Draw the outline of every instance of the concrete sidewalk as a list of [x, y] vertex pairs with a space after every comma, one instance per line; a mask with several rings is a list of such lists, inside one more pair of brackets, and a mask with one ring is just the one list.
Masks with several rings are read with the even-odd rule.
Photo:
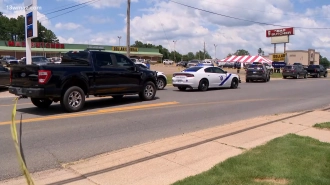
[[[186, 177], [198, 174], [211, 168], [216, 164], [229, 158], [240, 154], [246, 150], [263, 144], [275, 138], [291, 133], [315, 138], [323, 142], [330, 142], [330, 131], [311, 128], [315, 123], [330, 122], [330, 112], [326, 110], [318, 110], [299, 113], [293, 113], [260, 117], [241, 121], [217, 127], [181, 135], [151, 142], [112, 152], [84, 160], [75, 162], [70, 164], [64, 164], [62, 169], [49, 170], [33, 174], [33, 178], [36, 184], [87, 184], [136, 185], [155, 185], [170, 184]], [[22, 177], [1, 182], [1, 185], [7, 185], [26, 184], [26, 180]]]

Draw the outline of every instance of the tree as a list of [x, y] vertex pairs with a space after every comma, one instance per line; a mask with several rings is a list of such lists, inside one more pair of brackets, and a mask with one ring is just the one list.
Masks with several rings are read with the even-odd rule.
[[[25, 17], [21, 15], [16, 18], [11, 18], [9, 19], [8, 17], [4, 16], [2, 12], [0, 12], [0, 40], [17, 41], [24, 41], [25, 39]], [[37, 24], [38, 30], [38, 37], [37, 37], [31, 40], [34, 42], [42, 42], [44, 37], [44, 42], [58, 42], [58, 40], [55, 34], [50, 30], [46, 29], [38, 20]]]
[[249, 55], [251, 54], [247, 51], [243, 49], [240, 49], [236, 51], [233, 55], [240, 56]]
[[232, 55], [230, 52], [227, 56], [227, 57], [231, 57]]
[[320, 54], [319, 64], [325, 66], [323, 67], [328, 68], [330, 65], [330, 64], [329, 60], [325, 57], [322, 57]]
[[260, 47], [258, 50], [258, 55], [260, 56], [264, 56], [264, 52]]

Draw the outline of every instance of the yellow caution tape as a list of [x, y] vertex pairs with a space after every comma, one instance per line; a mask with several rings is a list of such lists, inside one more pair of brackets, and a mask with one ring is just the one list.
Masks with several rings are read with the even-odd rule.
[[30, 185], [34, 185], [34, 183], [26, 166], [19, 148], [18, 138], [17, 134], [16, 123], [15, 124], [17, 102], [19, 98], [15, 98], [15, 103], [12, 112], [12, 119], [11, 130], [12, 138], [13, 138], [16, 150], [16, 151], [20, 165], [22, 171], [27, 181], [27, 184]]

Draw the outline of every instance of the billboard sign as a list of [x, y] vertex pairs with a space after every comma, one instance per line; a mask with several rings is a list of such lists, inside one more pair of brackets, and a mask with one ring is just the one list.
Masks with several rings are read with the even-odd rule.
[[285, 61], [286, 55], [285, 53], [275, 53], [277, 54], [273, 54], [272, 57], [272, 61], [276, 62], [275, 61], [277, 62], [280, 61]]
[[271, 44], [285, 43], [289, 43], [289, 36], [279, 36], [275, 37], [271, 37]]
[[290, 28], [275, 29], [271, 30], [266, 30], [266, 37], [270, 37], [285, 36], [294, 35], [294, 28], [292, 27]]

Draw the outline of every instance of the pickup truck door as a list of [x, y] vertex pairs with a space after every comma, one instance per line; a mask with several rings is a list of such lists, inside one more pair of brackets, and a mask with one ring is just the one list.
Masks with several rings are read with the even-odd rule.
[[6, 86], [10, 84], [10, 76], [9, 71], [4, 68], [5, 67], [0, 66], [0, 87], [2, 86]]
[[95, 68], [95, 76], [94, 80], [95, 88], [95, 94], [115, 94], [119, 91], [118, 86], [119, 71], [117, 69], [114, 64], [114, 62], [110, 55], [110, 53], [96, 52], [95, 52], [93, 56], [93, 60]]
[[140, 72], [138, 67], [129, 59], [126, 56], [117, 54], [111, 54], [116, 57], [116, 60], [117, 68], [119, 72], [119, 76], [118, 81], [120, 89], [124, 92], [129, 93], [134, 93], [140, 90], [140, 86], [142, 78], [142, 73]]

